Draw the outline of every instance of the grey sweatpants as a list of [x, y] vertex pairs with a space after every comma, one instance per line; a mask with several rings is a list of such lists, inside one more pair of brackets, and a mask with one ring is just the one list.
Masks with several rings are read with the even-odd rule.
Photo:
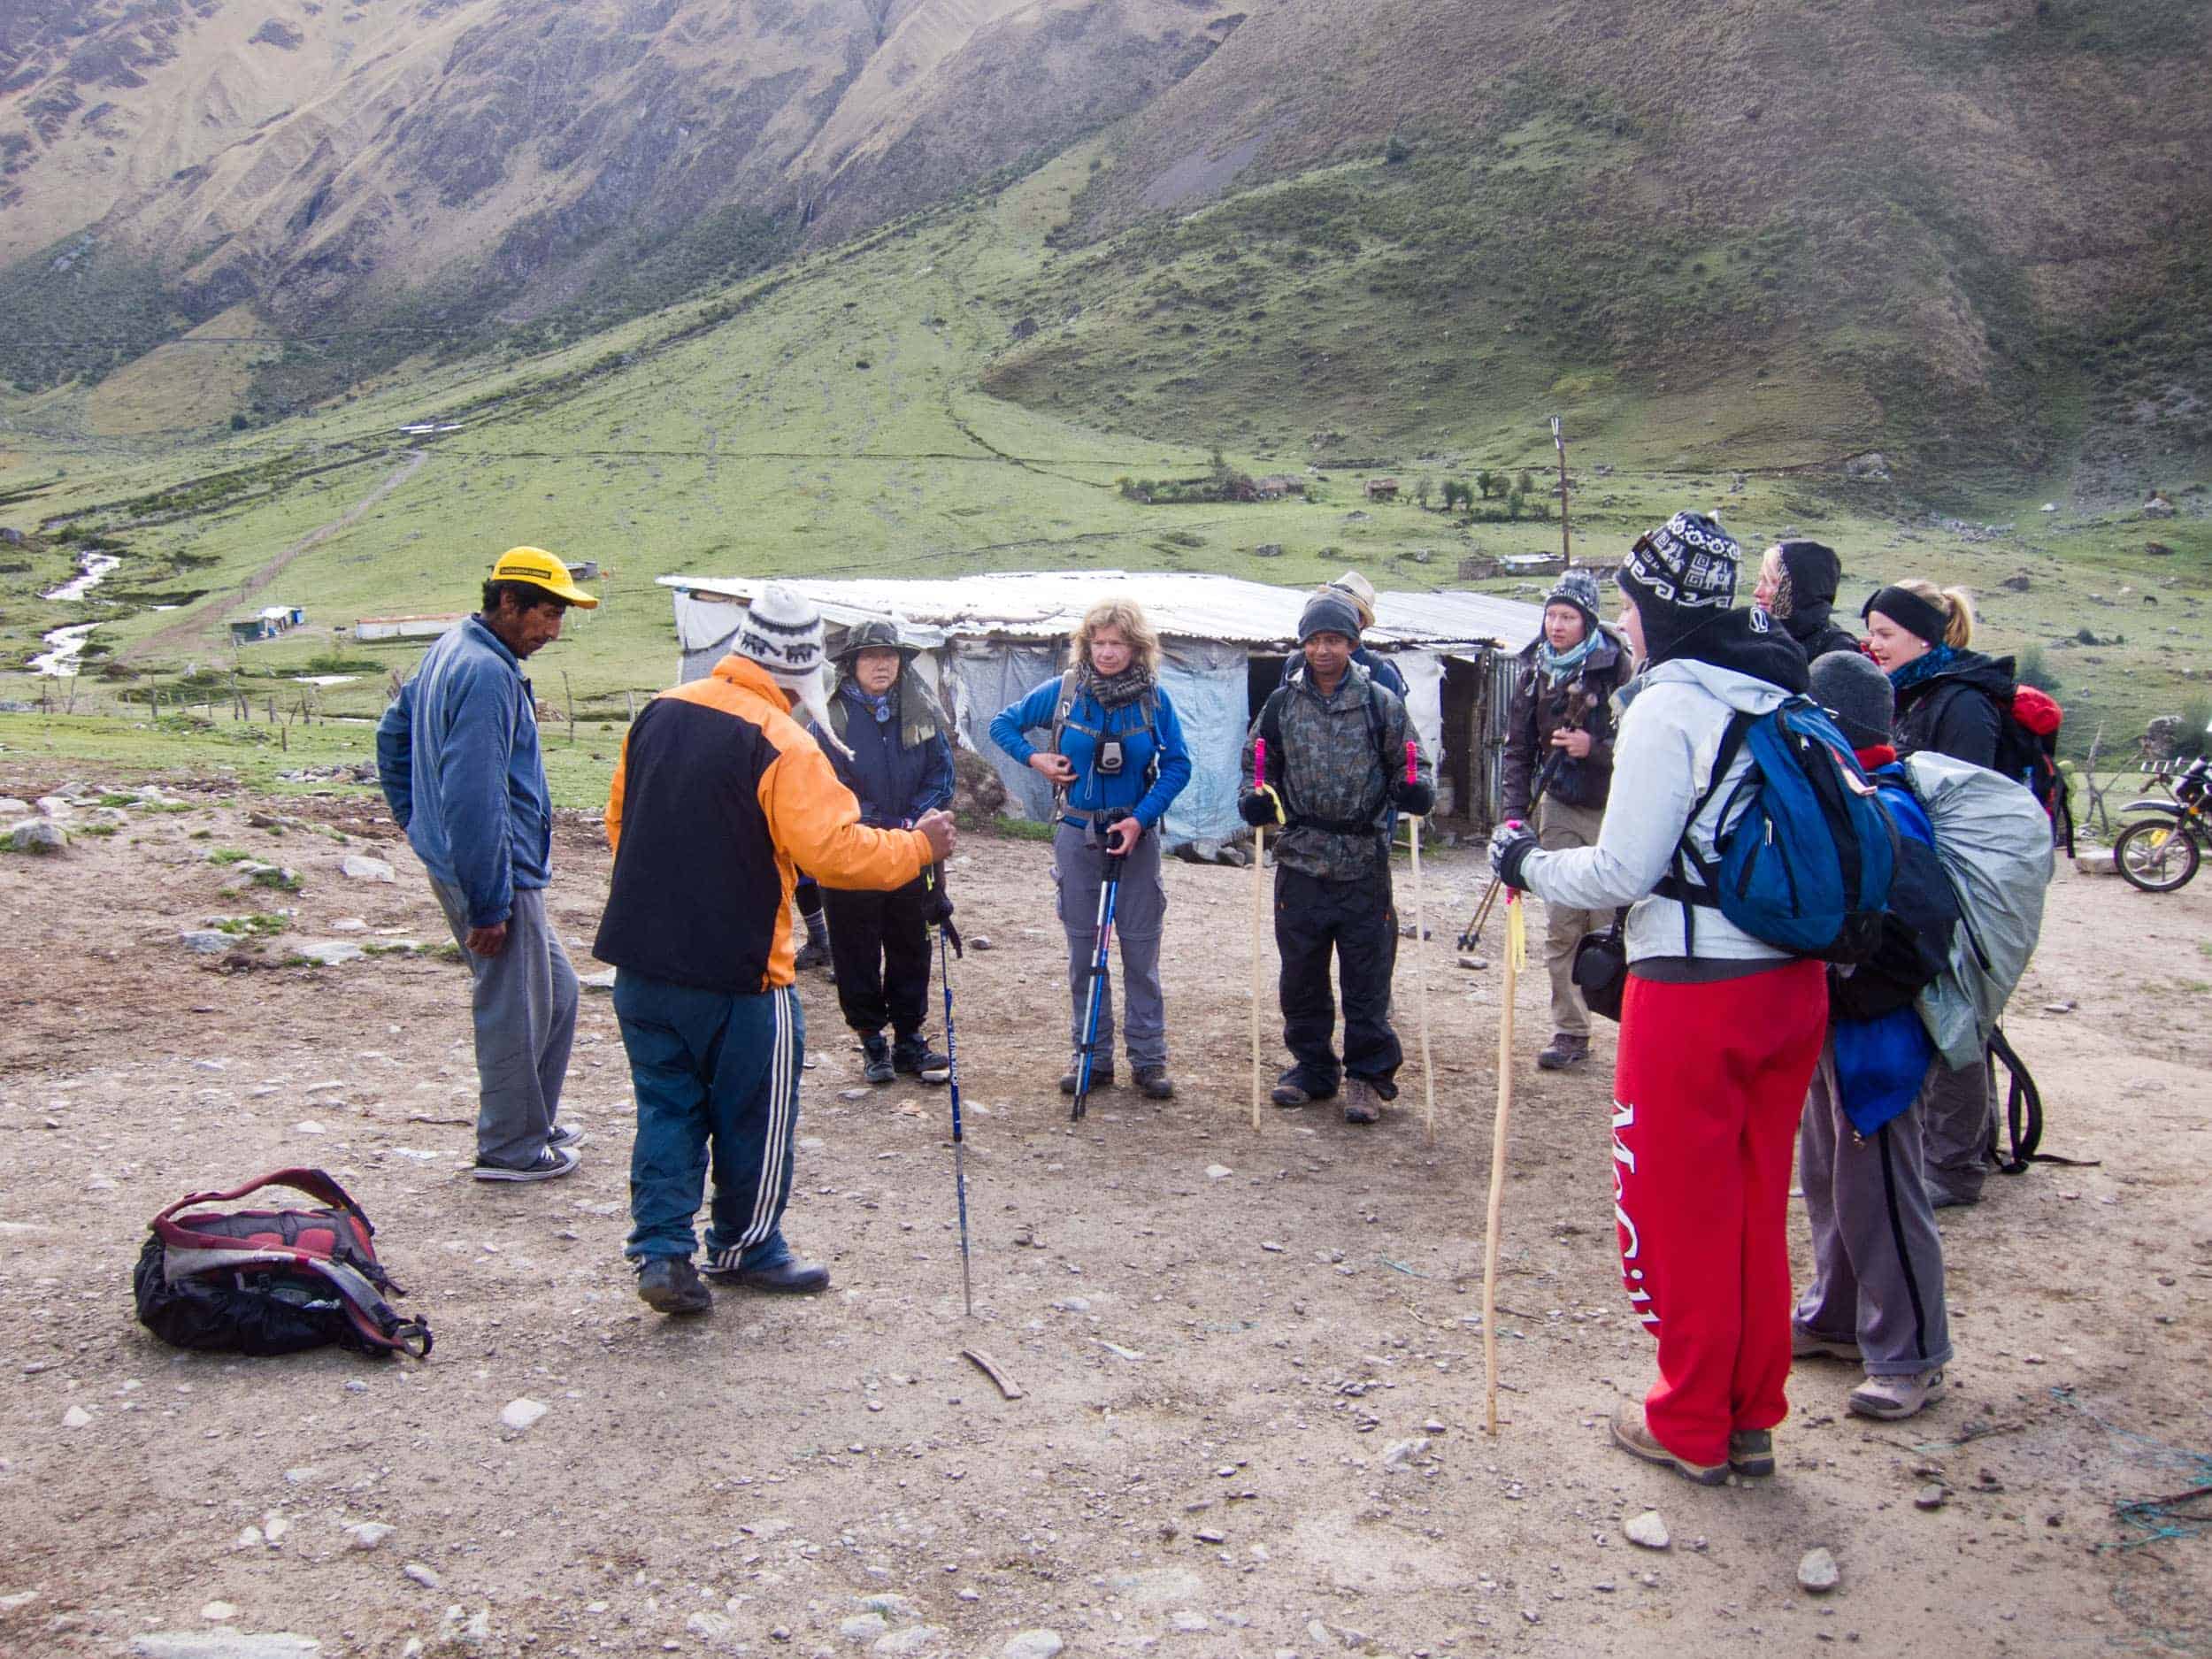
[[472, 973], [472, 1016], [480, 1091], [477, 1159], [480, 1163], [517, 1169], [527, 1167], [540, 1156], [557, 1119], [576, 1022], [579, 992], [577, 977], [546, 918], [543, 889], [516, 888], [503, 949], [490, 958], [466, 950], [467, 903], [465, 893], [434, 879], [430, 883]]
[[1944, 1365], [1951, 1360], [1940, 1240], [1923, 1180], [1921, 1116], [1940, 1064], [1934, 1064], [1915, 1105], [1862, 1141], [1839, 1102], [1832, 1045], [1828, 1044], [1815, 1071], [1800, 1128], [1799, 1171], [1811, 1227], [1815, 1271], [1793, 1311], [1796, 1329], [1835, 1341], [1857, 1341], [1868, 1376], [1911, 1376]]
[[[1550, 1017], [1554, 1033], [1586, 1037], [1591, 1028], [1586, 1006], [1571, 975], [1575, 950], [1583, 936], [1609, 924], [1609, 914], [1571, 909], [1545, 901], [1545, 959], [1550, 982]], [[1601, 810], [1571, 806], [1547, 797], [1538, 804], [1537, 823], [1540, 848], [1545, 851], [1594, 846], [1598, 841], [1603, 816]]]
[[[1125, 1039], [1132, 1067], [1167, 1065], [1164, 1006], [1158, 970], [1165, 902], [1160, 835], [1156, 828], [1148, 829], [1125, 860], [1117, 893], [1114, 928], [1119, 942], [1119, 978], [1125, 1005]], [[1089, 845], [1083, 829], [1063, 823], [1056, 826], [1053, 842], [1057, 910], [1067, 941], [1071, 1012], [1071, 1050], [1079, 1050], [1084, 1041], [1100, 896], [1109, 860], [1102, 845]], [[1101, 990], [1095, 1065], [1111, 1066], [1115, 1023], [1111, 964]]]
[[1931, 1199], [1937, 1203], [1970, 1203], [1979, 1200], [1989, 1168], [1987, 1150], [1996, 1126], [1995, 1097], [1986, 1058], [1955, 1071], [1938, 1063], [1920, 1105], [1927, 1184]]

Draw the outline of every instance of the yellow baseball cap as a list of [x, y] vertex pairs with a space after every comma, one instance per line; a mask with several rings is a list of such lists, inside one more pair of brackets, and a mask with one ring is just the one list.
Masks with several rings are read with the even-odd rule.
[[523, 582], [541, 587], [572, 606], [586, 609], [596, 608], [600, 601], [574, 585], [565, 564], [550, 554], [535, 547], [519, 546], [506, 550], [496, 562], [491, 573], [491, 580]]

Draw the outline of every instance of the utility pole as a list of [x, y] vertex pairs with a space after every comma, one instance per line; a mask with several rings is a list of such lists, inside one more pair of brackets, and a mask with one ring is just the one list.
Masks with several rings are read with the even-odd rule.
[[1563, 568], [1571, 567], [1568, 499], [1568, 476], [1561, 419], [1555, 415], [1549, 419], [1558, 458], [1559, 474], [1558, 492], [1561, 504]]

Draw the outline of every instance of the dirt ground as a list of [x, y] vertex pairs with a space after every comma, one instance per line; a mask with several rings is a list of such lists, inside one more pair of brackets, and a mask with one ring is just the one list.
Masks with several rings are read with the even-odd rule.
[[[1608, 1448], [1605, 1415], [1648, 1380], [1651, 1353], [1619, 1290], [1610, 1215], [1609, 1027], [1591, 1068], [1555, 1079], [1529, 1064], [1545, 1033], [1540, 972], [1525, 979], [1500, 1322], [1505, 1423], [1485, 1437], [1479, 1308], [1500, 971], [1458, 969], [1451, 945], [1479, 882], [1472, 849], [1431, 864], [1431, 944], [1403, 953], [1399, 1016], [1411, 1035], [1416, 954], [1430, 964], [1440, 1127], [1433, 1145], [1404, 1106], [1369, 1130], [1315, 1108], [1247, 1125], [1249, 872], [1171, 863], [1167, 979], [1179, 1100], [1160, 1108], [1117, 1090], [1074, 1127], [1051, 1083], [1062, 1066], [1060, 957], [1041, 845], [966, 838], [953, 881], [973, 949], [955, 970], [974, 1245], [975, 1319], [962, 1319], [946, 1095], [902, 1084], [851, 1099], [856, 1062], [826, 979], [805, 982], [812, 1044], [788, 1234], [836, 1275], [826, 1297], [786, 1302], [723, 1291], [710, 1317], [676, 1324], [642, 1308], [624, 1263], [628, 1081], [609, 999], [588, 994], [564, 1116], [589, 1130], [579, 1175], [548, 1186], [486, 1188], [468, 1179], [473, 1089], [463, 969], [434, 956], [383, 953], [328, 968], [277, 966], [299, 940], [442, 939], [421, 872], [367, 792], [247, 802], [208, 779], [57, 857], [7, 856], [0, 1052], [0, 1512], [12, 1543], [0, 1574], [0, 1653], [641, 1654], [1000, 1655], [1018, 1632], [1053, 1631], [1069, 1653], [1590, 1655], [1816, 1651], [1815, 1642], [1931, 1655], [2212, 1653], [2212, 1538], [2119, 1509], [2212, 1483], [2212, 1220], [2204, 1201], [2212, 1139], [2201, 1052], [2212, 1023], [2212, 880], [2162, 899], [2066, 872], [2009, 1029], [2044, 1086], [2050, 1151], [2104, 1162], [1996, 1179], [1979, 1209], [1945, 1216], [1958, 1357], [1949, 1401], [1896, 1426], [1849, 1417], [1845, 1367], [1801, 1369], [1773, 1481], [1700, 1490]], [[176, 1196], [296, 1162], [330, 1168], [364, 1203], [437, 1349], [426, 1364], [341, 1352], [258, 1362], [170, 1351], [134, 1323], [128, 1279], [150, 1216]], [[593, 825], [563, 825], [553, 908], [583, 970], [607, 870]], [[286, 906], [297, 913], [257, 959], [189, 955], [180, 930]], [[298, 893], [247, 887], [219, 849], [296, 868]], [[1834, 1552], [1841, 1587], [1816, 1598], [1794, 1577], [1810, 1547]], [[34, 798], [69, 780], [0, 759], [0, 792]], [[339, 859], [367, 850], [398, 866], [391, 886], [342, 879]], [[1654, 1508], [1673, 1537], [1663, 1553], [1629, 1544], [1623, 1523]], [[1025, 1392], [1009, 1401], [961, 1354], [985, 1348]], [[526, 1432], [501, 1425], [518, 1398], [549, 1408]], [[365, 1551], [342, 1528], [365, 1521], [393, 1529]], [[238, 1645], [245, 1633], [295, 1632], [319, 1644]]]

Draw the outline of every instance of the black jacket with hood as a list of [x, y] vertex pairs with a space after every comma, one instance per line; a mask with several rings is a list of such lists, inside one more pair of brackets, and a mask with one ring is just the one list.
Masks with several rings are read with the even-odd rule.
[[1815, 541], [1793, 540], [1779, 543], [1784, 578], [1770, 611], [1802, 650], [1808, 662], [1832, 652], [1858, 650], [1859, 641], [1831, 619], [1840, 580], [1840, 561], [1834, 550]]
[[1926, 749], [1987, 768], [1995, 766], [2001, 733], [2015, 686], [2015, 664], [2010, 657], [1994, 659], [1967, 649], [1940, 671], [1897, 693], [1893, 742], [1901, 758]]
[[1581, 760], [1562, 755], [1547, 792], [1564, 805], [1601, 810], [1608, 802], [1613, 762], [1614, 719], [1609, 702], [1628, 676], [1629, 655], [1616, 635], [1601, 626], [1589, 655], [1564, 680], [1555, 686], [1539, 664], [1543, 638], [1533, 641], [1518, 654], [1519, 668], [1508, 716], [1502, 791], [1506, 818], [1527, 818], [1535, 774], [1553, 757], [1552, 734], [1560, 729], [1583, 729], [1593, 737], [1590, 753]]

